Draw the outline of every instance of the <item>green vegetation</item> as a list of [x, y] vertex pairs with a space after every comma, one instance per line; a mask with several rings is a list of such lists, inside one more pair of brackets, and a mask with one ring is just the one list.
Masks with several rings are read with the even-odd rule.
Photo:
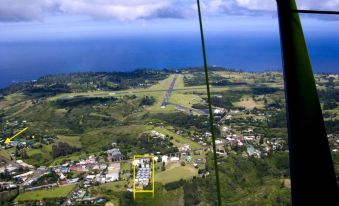
[[59, 178], [59, 177], [55, 172], [51, 172], [51, 173], [45, 175], [41, 177], [36, 181], [31, 184], [34, 186], [39, 186], [49, 184], [57, 183], [57, 182]]
[[[258, 205], [289, 205], [290, 197], [289, 189], [283, 186], [282, 178], [286, 178], [286, 168], [288, 168], [288, 162], [287, 153], [272, 155], [272, 158], [258, 159], [253, 158], [247, 159], [236, 156], [232, 156], [222, 159], [219, 165], [220, 184], [222, 185], [221, 189], [222, 201], [224, 205], [247, 205], [251, 204]], [[185, 205], [195, 205], [204, 202], [212, 202], [216, 200], [216, 190], [214, 182], [215, 180], [212, 160], [210, 154], [207, 165], [211, 175], [203, 179], [194, 179], [190, 185], [184, 186], [185, 194]]]
[[75, 152], [79, 151], [79, 148], [73, 147], [66, 143], [60, 142], [56, 145], [53, 145], [52, 148], [52, 157], [55, 158], [61, 156], [66, 156]]
[[[101, 184], [92, 182], [86, 190], [86, 196], [105, 198], [115, 205], [175, 205], [200, 206], [215, 205], [216, 186], [212, 158], [208, 119], [201, 111], [207, 109], [205, 81], [205, 77], [201, 69], [193, 68], [192, 70], [172, 71], [157, 71], [141, 70], [123, 73], [113, 72], [77, 73], [42, 77], [36, 82], [21, 83], [0, 90], [0, 134], [6, 137], [15, 133], [20, 128], [27, 127], [31, 128], [15, 139], [17, 145], [9, 149], [1, 142], [0, 157], [9, 160], [14, 157], [35, 166], [59, 166], [67, 161], [71, 165], [92, 155], [101, 164], [109, 164], [106, 151], [115, 147], [128, 159], [121, 162], [120, 181]], [[213, 109], [224, 109], [224, 113], [215, 116], [215, 130], [218, 141], [218, 151], [226, 151], [218, 157], [223, 205], [288, 205], [290, 200], [289, 169], [287, 147], [287, 133], [282, 74], [277, 72], [249, 73], [213, 68], [211, 72], [212, 100]], [[155, 195], [154, 200], [145, 194], [139, 194], [135, 202], [131, 192], [126, 191], [132, 187], [131, 157], [145, 153], [154, 154], [158, 157], [175, 153], [180, 157], [180, 161], [163, 164], [159, 158], [156, 164], [155, 181]], [[339, 132], [338, 81], [325, 75], [316, 75], [324, 118], [331, 146], [335, 150]], [[64, 199], [74, 186], [71, 185], [20, 193], [17, 197], [16, 190], [2, 196], [10, 201], [16, 197], [15, 201], [31, 205], [36, 204], [36, 200], [46, 200], [46, 204], [63, 204]], [[38, 179], [32, 186], [48, 184], [57, 182], [59, 176], [53, 172]], [[87, 174], [106, 174], [107, 168], [100, 172], [89, 169], [88, 173], [69, 172], [68, 178], [79, 177], [81, 182]], [[161, 109], [161, 105], [176, 74], [177, 80], [167, 106]], [[259, 151], [260, 157], [251, 157], [248, 153], [248, 145]], [[339, 155], [333, 149], [333, 155], [336, 171], [339, 171]], [[0, 181], [14, 181], [8, 172], [0, 175]], [[242, 141], [242, 145], [226, 140], [235, 135]], [[185, 153], [184, 145], [189, 145], [192, 150]], [[155, 135], [154, 130], [164, 135]], [[225, 127], [231, 131], [224, 131]]]
[[141, 100], [140, 105], [142, 106], [146, 105], [147, 106], [153, 105], [156, 101], [156, 99], [152, 96], [144, 96]]
[[20, 194], [16, 197], [15, 201], [19, 202], [33, 200], [51, 199], [58, 198], [64, 198], [74, 189], [75, 185], [69, 185], [65, 186], [61, 186], [49, 189], [45, 189], [32, 191], [26, 192]]
[[183, 166], [182, 166], [179, 164], [173, 164], [166, 167], [166, 170], [158, 173], [156, 173], [155, 180], [156, 182], [160, 182], [164, 184], [167, 183], [171, 182], [178, 181], [181, 179], [192, 179], [193, 177], [198, 175], [198, 170], [193, 167], [189, 165]]
[[191, 148], [194, 149], [202, 148], [202, 146], [197, 143], [193, 141], [188, 138], [186, 138], [173, 132], [168, 130], [169, 129], [163, 128], [155, 128], [155, 130], [159, 132], [168, 136], [169, 137], [173, 137], [173, 143], [178, 146], [182, 146], [186, 144], [190, 145]]

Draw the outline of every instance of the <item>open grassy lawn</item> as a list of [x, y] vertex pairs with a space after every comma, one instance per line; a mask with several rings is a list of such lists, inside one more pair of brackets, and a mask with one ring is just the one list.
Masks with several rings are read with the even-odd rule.
[[1, 149], [0, 152], [0, 157], [7, 159], [10, 159], [10, 154], [9, 150], [5, 150]]
[[72, 146], [79, 147], [77, 148], [81, 147], [80, 137], [78, 136], [70, 136], [58, 135], [58, 138], [56, 142], [63, 142], [67, 143]]
[[165, 91], [161, 92], [155, 92], [149, 93], [151, 97], [152, 96], [155, 97], [156, 101], [152, 106], [146, 107], [146, 111], [153, 113], [164, 113], [173, 112], [176, 110], [171, 106], [166, 106], [165, 108], [161, 108], [161, 105], [165, 97], [166, 93]]
[[181, 167], [180, 163], [171, 163], [166, 166], [166, 170], [155, 174], [155, 180], [156, 182], [160, 182], [164, 184], [182, 179], [190, 179], [194, 176], [198, 175], [198, 173], [197, 169], [190, 165], [182, 166]]
[[183, 196], [184, 192], [182, 188], [179, 188], [174, 190], [166, 191], [161, 185], [156, 183], [155, 186], [155, 192], [154, 197], [153, 199], [151, 193], [138, 193], [136, 196], [135, 204], [138, 206], [146, 206], [144, 205], [151, 206], [158, 206], [162, 205], [177, 206], [184, 206], [184, 201]]
[[171, 75], [167, 78], [158, 82], [158, 84], [153, 85], [147, 89], [150, 90], [167, 90], [169, 87], [174, 77], [174, 74]]
[[152, 126], [148, 125], [129, 124], [131, 125], [118, 126], [114, 126], [109, 128], [99, 128], [92, 131], [87, 132], [80, 137], [80, 141], [82, 145], [82, 151], [86, 151], [90, 153], [93, 152], [97, 152], [101, 151], [103, 146], [106, 146], [116, 141], [117, 136], [132, 136], [136, 138], [142, 133], [146, 131], [151, 130]]
[[121, 170], [124, 170], [129, 171], [131, 168], [131, 163], [129, 162], [121, 162], [120, 165]]
[[175, 133], [165, 128], [164, 128], [157, 127], [153, 129], [163, 134], [168, 135], [173, 137], [173, 141], [171, 142], [177, 146], [182, 146], [186, 144], [190, 145], [191, 149], [196, 149], [201, 148], [203, 147], [199, 144], [189, 139]]
[[234, 105], [240, 107], [245, 107], [247, 109], [253, 109], [254, 107], [258, 108], [262, 108], [265, 106], [259, 102], [255, 101], [254, 101], [252, 97], [248, 96], [244, 95], [246, 96], [243, 96], [239, 102], [235, 102]]
[[76, 185], [66, 185], [68, 186], [63, 186], [55, 187], [50, 189], [46, 189], [31, 191], [25, 192], [20, 194], [16, 197], [15, 201], [22, 201], [35, 200], [39, 200], [51, 198], [60, 198], [67, 197], [68, 194], [72, 191], [75, 186]]
[[174, 85], [174, 89], [181, 89], [185, 88], [184, 82], [183, 77], [184, 79], [184, 75], [182, 74], [178, 74], [175, 86]]
[[29, 158], [24, 161], [26, 161], [30, 164], [36, 165], [43, 164], [49, 164], [56, 165], [61, 163], [65, 160], [67, 159], [72, 160], [78, 160], [85, 157], [87, 157], [80, 153], [75, 153], [65, 156], [61, 156], [57, 158], [53, 159], [51, 154], [52, 150], [52, 146], [55, 144], [58, 144], [58, 142], [65, 142], [72, 146], [76, 147], [81, 148], [80, 136], [70, 136], [58, 135], [58, 137], [55, 142], [55, 143], [47, 145], [43, 145], [42, 148], [36, 149], [27, 149], [27, 154]]
[[101, 189], [109, 190], [118, 191], [126, 191], [126, 188], [124, 187], [127, 183], [127, 181], [123, 181], [125, 180], [121, 181], [116, 181], [103, 184], [99, 186], [97, 186]]
[[247, 73], [240, 73], [225, 71], [214, 71], [213, 73], [222, 77], [229, 79], [231, 81], [245, 81], [247, 83], [254, 83], [254, 80], [255, 74]]
[[49, 154], [52, 150], [52, 144], [48, 144], [50, 145], [45, 145], [41, 148], [37, 149], [28, 149], [27, 152], [28, 156], [32, 156], [36, 154], [42, 153], [46, 155], [47, 154]]
[[35, 149], [27, 149], [27, 154], [29, 158], [24, 160], [24, 161], [28, 161], [26, 162], [33, 165], [38, 165], [43, 163], [44, 162], [48, 162], [52, 160], [52, 154], [51, 156], [52, 148], [52, 144], [48, 145], [45, 145], [41, 147], [43, 148]]
[[13, 93], [15, 94], [11, 94], [4, 97], [4, 99], [0, 100], [0, 109], [6, 109], [8, 107], [12, 106], [21, 102], [27, 100], [27, 96], [21, 93]]
[[11, 114], [7, 117], [13, 117], [25, 111], [31, 107], [32, 106], [33, 106], [32, 102], [30, 101], [23, 101], [19, 103], [12, 107], [15, 109], [15, 112], [12, 113], [11, 111]]
[[201, 104], [205, 102], [206, 101], [202, 100], [200, 96], [195, 94], [193, 94], [193, 91], [187, 92], [189, 91], [173, 91], [171, 97], [170, 96], [170, 101], [176, 104], [182, 105], [182, 106], [190, 108], [194, 104], [201, 103]]

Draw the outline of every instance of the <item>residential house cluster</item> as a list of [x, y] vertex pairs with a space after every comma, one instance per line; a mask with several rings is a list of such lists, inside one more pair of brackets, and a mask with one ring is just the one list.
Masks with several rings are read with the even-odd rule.
[[138, 189], [142, 189], [146, 186], [150, 184], [152, 180], [151, 181], [152, 175], [152, 159], [150, 158], [141, 158], [134, 160], [134, 164], [136, 169], [135, 183]]

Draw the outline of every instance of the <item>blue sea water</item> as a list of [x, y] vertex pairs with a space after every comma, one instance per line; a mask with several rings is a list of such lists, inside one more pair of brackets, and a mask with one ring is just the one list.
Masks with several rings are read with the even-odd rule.
[[[140, 68], [148, 68], [157, 69], [168, 68], [173, 69], [177, 68], [201, 66], [202, 62], [201, 43], [198, 35], [165, 35], [161, 36], [119, 37], [102, 39], [72, 40], [59, 40], [24, 42], [0, 42], [0, 87], [4, 87], [14, 82], [33, 80], [43, 75], [84, 71], [128, 71]], [[280, 44], [278, 35], [257, 35], [245, 34], [239, 35], [211, 34], [206, 36], [206, 42], [208, 58], [208, 64], [250, 71], [276, 70], [281, 68], [281, 61]], [[338, 38], [325, 35], [307, 38], [309, 51], [312, 61], [313, 67], [316, 72], [339, 72], [339, 42]]]

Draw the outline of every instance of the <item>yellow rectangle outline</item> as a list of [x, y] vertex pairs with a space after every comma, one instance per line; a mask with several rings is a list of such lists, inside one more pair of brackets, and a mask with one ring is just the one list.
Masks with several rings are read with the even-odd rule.
[[[152, 197], [154, 197], [154, 166], [155, 162], [154, 161], [154, 155], [134, 155], [133, 158], [133, 196], [135, 200], [136, 194], [137, 193], [152, 193]], [[135, 178], [136, 172], [135, 161], [136, 159], [140, 159], [142, 158], [151, 158], [152, 160], [152, 190], [136, 190]]]

